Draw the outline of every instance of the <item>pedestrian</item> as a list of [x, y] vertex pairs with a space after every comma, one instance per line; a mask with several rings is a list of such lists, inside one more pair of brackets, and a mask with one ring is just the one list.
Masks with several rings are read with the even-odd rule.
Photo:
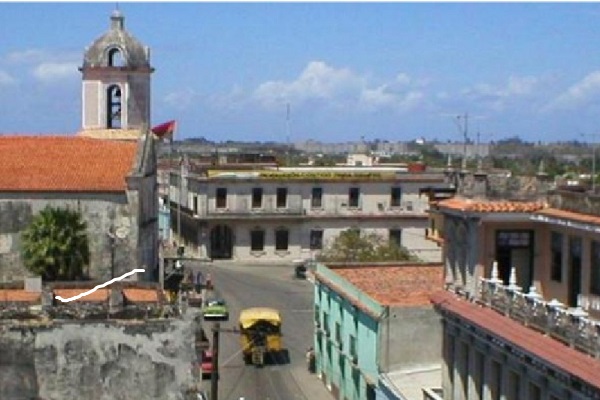
[[198, 271], [196, 275], [195, 285], [196, 291], [197, 293], [201, 293], [203, 282], [203, 276], [202, 271]]
[[307, 368], [310, 373], [314, 373], [315, 371], [315, 355], [313, 347], [311, 345], [308, 350], [306, 354]]
[[212, 277], [210, 272], [207, 272], [206, 277], [206, 288], [209, 290], [213, 289], [212, 288]]

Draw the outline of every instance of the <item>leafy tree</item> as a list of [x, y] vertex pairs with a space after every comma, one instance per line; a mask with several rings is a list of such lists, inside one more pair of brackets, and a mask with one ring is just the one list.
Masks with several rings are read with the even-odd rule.
[[23, 232], [21, 237], [23, 242], [22, 251], [25, 267], [32, 272], [40, 275], [46, 280], [72, 280], [81, 278], [83, 274], [83, 267], [89, 263], [89, 245], [86, 230], [86, 224], [78, 212], [68, 209], [48, 206], [35, 216], [30, 224]]
[[322, 251], [318, 259], [324, 262], [373, 262], [396, 261], [418, 261], [418, 258], [410, 254], [406, 248], [386, 240], [376, 233], [370, 233], [362, 235], [358, 229], [349, 229], [344, 231], [328, 246]]

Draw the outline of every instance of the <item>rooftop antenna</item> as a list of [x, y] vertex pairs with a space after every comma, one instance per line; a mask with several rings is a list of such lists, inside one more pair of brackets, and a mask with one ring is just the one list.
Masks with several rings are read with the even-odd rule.
[[[465, 113], [464, 116], [458, 115], [455, 121], [460, 132], [463, 136], [464, 147], [463, 148], [463, 162], [462, 160], [463, 169], [466, 169], [467, 163], [466, 164], [467, 154], [468, 132], [468, 113]], [[461, 118], [465, 122], [461, 124]]]
[[286, 105], [286, 138], [287, 142], [286, 159], [286, 166], [290, 167], [290, 105], [289, 101]]

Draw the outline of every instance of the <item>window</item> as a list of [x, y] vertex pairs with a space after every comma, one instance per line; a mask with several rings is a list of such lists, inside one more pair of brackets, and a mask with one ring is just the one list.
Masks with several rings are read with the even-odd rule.
[[600, 295], [600, 242], [596, 241], [592, 241], [591, 248], [591, 255], [590, 266], [591, 270], [590, 281], [590, 293], [594, 295]]
[[286, 229], [277, 229], [275, 232], [275, 250], [279, 251], [283, 251], [288, 250], [289, 240], [289, 231]]
[[286, 208], [287, 206], [287, 188], [277, 188], [276, 195], [276, 204], [277, 208]]
[[356, 336], [352, 335], [350, 335], [349, 338], [349, 355], [354, 358], [357, 358], [357, 345]]
[[[316, 325], [319, 326], [320, 326], [320, 310], [318, 305], [315, 305], [315, 314], [314, 316]], [[319, 292], [320, 294], [320, 291]]]
[[402, 230], [400, 229], [390, 229], [389, 232], [389, 240], [390, 244], [393, 244], [397, 246], [397, 247], [401, 247], [402, 245]]
[[227, 206], [227, 189], [225, 188], [217, 188], [216, 191], [216, 208], [226, 208]]
[[113, 48], [109, 50], [108, 55], [108, 66], [111, 67], [123, 67], [124, 65], [124, 61], [121, 52], [118, 48]]
[[391, 189], [391, 193], [390, 206], [393, 207], [400, 207], [401, 205], [401, 196], [402, 192], [400, 187], [392, 187]]
[[321, 250], [323, 247], [323, 230], [311, 230], [310, 233], [310, 249], [313, 250]]
[[122, 108], [121, 95], [121, 88], [117, 85], [112, 85], [108, 87], [106, 94], [107, 94], [107, 129], [121, 129], [121, 112]]
[[328, 313], [324, 312], [323, 315], [323, 328], [326, 334], [328, 334], [330, 333], [329, 324], [329, 317]]
[[360, 192], [359, 188], [354, 187], [349, 189], [349, 202], [348, 206], [351, 207], [355, 208], [359, 207]]
[[342, 340], [341, 325], [339, 322], [336, 322], [335, 325], [335, 341], [340, 345], [342, 344]]
[[251, 231], [251, 250], [254, 251], [263, 251], [264, 249], [264, 242], [265, 234], [264, 230], [258, 229], [256, 229]]
[[527, 399], [532, 400], [541, 400], [541, 391], [540, 387], [531, 382], [530, 381]]
[[562, 277], [563, 241], [563, 235], [557, 232], [551, 232], [551, 279], [558, 282], [562, 282]]
[[321, 208], [322, 206], [322, 188], [318, 187], [317, 187], [312, 188], [311, 204], [311, 208]]
[[263, 192], [262, 188], [253, 188], [252, 191], [252, 208], [261, 208], [262, 206], [262, 200]]
[[194, 195], [192, 199], [192, 209], [194, 214], [198, 214], [198, 196]]

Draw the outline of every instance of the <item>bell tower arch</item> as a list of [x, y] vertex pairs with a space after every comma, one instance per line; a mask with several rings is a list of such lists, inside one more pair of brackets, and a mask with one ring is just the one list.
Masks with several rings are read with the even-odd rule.
[[144, 126], [150, 126], [151, 84], [151, 75], [154, 70], [150, 64], [150, 50], [129, 33], [124, 26], [124, 16], [119, 10], [115, 10], [110, 17], [110, 27], [108, 31], [93, 42], [85, 51], [83, 64], [79, 69], [82, 74], [82, 128], [85, 134], [91, 131], [135, 130], [139, 131]]

